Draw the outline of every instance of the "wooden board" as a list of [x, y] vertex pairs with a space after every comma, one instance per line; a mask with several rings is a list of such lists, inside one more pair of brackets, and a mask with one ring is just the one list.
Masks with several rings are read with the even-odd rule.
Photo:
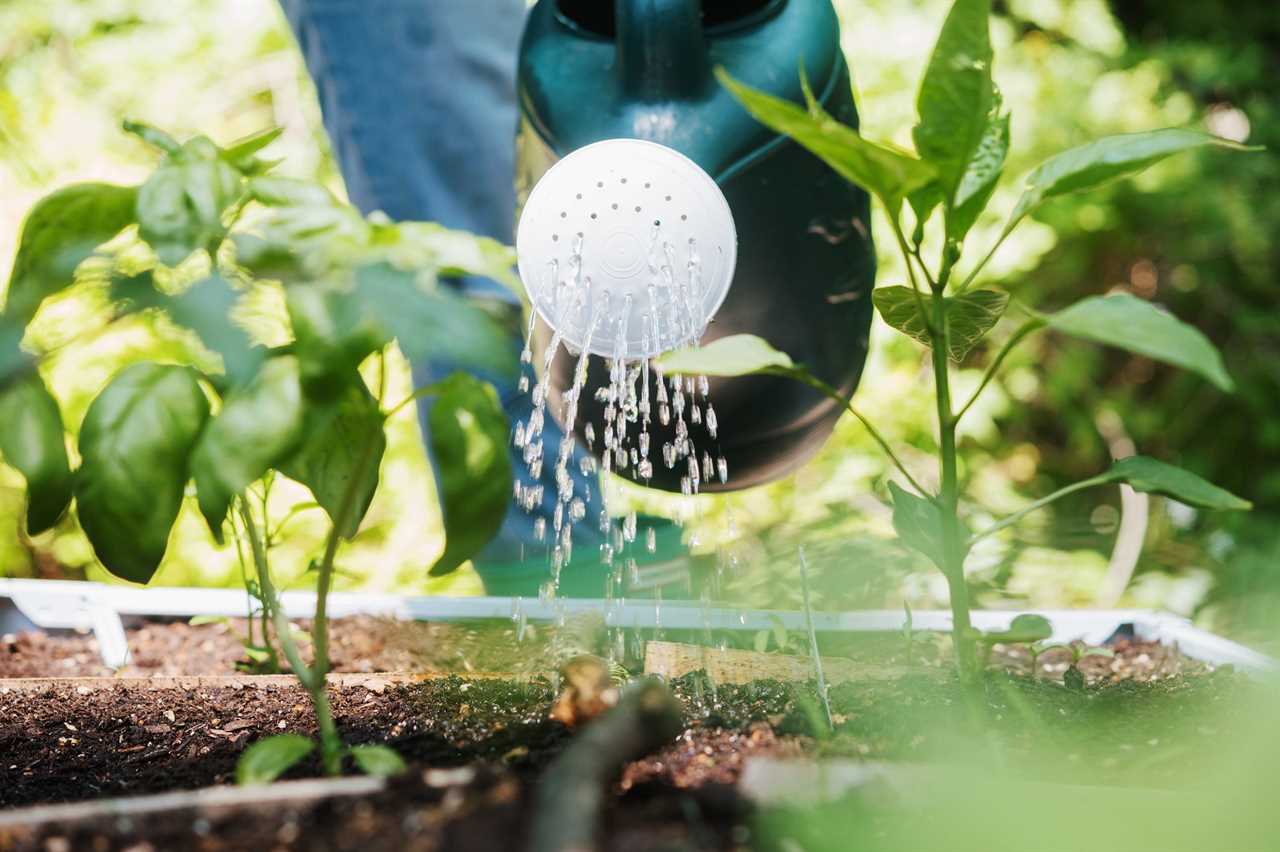
[[[702, 669], [714, 683], [739, 684], [761, 679], [773, 679], [785, 681], [804, 681], [815, 679], [813, 660], [809, 657], [731, 649], [718, 649], [705, 646], [661, 641], [649, 641], [646, 646], [645, 672], [673, 679]], [[829, 685], [851, 680], [894, 678], [906, 672], [903, 668], [860, 663], [845, 658], [823, 657], [822, 662], [825, 677]]]

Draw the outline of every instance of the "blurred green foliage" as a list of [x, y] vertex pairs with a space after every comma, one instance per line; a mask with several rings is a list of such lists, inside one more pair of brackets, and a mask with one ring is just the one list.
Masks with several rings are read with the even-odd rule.
[[[1007, 175], [1021, 175], [1052, 153], [1102, 135], [1172, 125], [1195, 126], [1270, 149], [1249, 157], [1187, 156], [1087, 197], [1062, 199], [1040, 211], [995, 256], [989, 273], [1018, 299], [1053, 309], [1088, 295], [1121, 290], [1158, 302], [1206, 332], [1222, 350], [1239, 390], [1228, 396], [1196, 377], [1139, 358], [1045, 334], [1015, 353], [1010, 368], [964, 424], [962, 476], [992, 517], [1016, 510], [1037, 495], [1103, 470], [1118, 443], [1186, 467], [1256, 503], [1251, 518], [1208, 516], [1156, 499], [1137, 575], [1121, 602], [1193, 612], [1203, 604], [1214, 626], [1272, 640], [1270, 615], [1280, 610], [1280, 532], [1280, 319], [1272, 294], [1280, 246], [1280, 94], [1276, 91], [1280, 21], [1271, 4], [1134, 0], [1010, 0], [996, 4], [994, 74], [1013, 117]], [[135, 183], [153, 162], [143, 146], [117, 129], [125, 116], [223, 142], [276, 123], [285, 129], [265, 154], [285, 158], [284, 173], [322, 180], [341, 193], [309, 81], [275, 0], [9, 0], [0, 9], [0, 230], [0, 268], [8, 270], [22, 214], [47, 190], [78, 179]], [[914, 603], [918, 608], [946, 601], [942, 581], [894, 543], [885, 494], [889, 466], [857, 423], [846, 419], [823, 451], [792, 477], [770, 486], [723, 498], [671, 499], [615, 485], [627, 502], [684, 516], [691, 544], [720, 578], [719, 594], [748, 604], [798, 605], [795, 546], [804, 541], [823, 608]], [[1117, 525], [1119, 495], [1090, 491], [974, 550], [967, 567], [981, 604], [1088, 605], [1098, 599]], [[392, 421], [383, 484], [342, 568], [346, 585], [413, 592], [478, 590], [470, 571], [435, 581], [425, 572], [443, 548], [439, 517], [412, 411]], [[866, 136], [910, 145], [914, 87], [948, 6], [946, 1], [837, 0]], [[190, 338], [175, 328], [160, 338], [126, 332], [91, 342], [64, 339], [104, 305], [92, 292], [63, 296], [45, 307], [33, 333], [68, 352], [47, 367], [72, 431], [107, 378], [126, 363], [190, 349]], [[920, 349], [880, 327], [857, 400], [927, 478], [934, 440]], [[0, 468], [0, 571], [11, 576], [78, 571], [101, 580], [82, 535], [66, 524], [31, 541], [19, 529], [21, 479]], [[188, 504], [156, 584], [238, 584], [235, 553], [215, 546]], [[276, 562], [303, 572], [325, 529], [317, 512], [294, 519]], [[1002, 186], [967, 238], [972, 246], [989, 247], [1017, 196], [1017, 181]], [[283, 307], [266, 298], [244, 319], [268, 343], [283, 333]], [[990, 351], [980, 347], [957, 375], [961, 395], [975, 385]], [[882, 239], [880, 283], [901, 284], [904, 270]], [[306, 493], [280, 486], [271, 493], [281, 515]], [[397, 360], [391, 376], [397, 390], [408, 390], [407, 369]], [[991, 348], [1012, 330], [1003, 324], [993, 331]]]

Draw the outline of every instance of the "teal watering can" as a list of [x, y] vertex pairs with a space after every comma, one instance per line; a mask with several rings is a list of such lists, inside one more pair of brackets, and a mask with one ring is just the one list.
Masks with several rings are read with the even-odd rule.
[[[661, 143], [689, 157], [714, 179], [727, 200], [738, 232], [737, 263], [730, 291], [702, 341], [738, 333], [758, 334], [847, 396], [854, 392], [867, 355], [875, 266], [867, 195], [840, 178], [815, 156], [756, 121], [717, 82], [712, 70], [719, 65], [746, 84], [793, 101], [801, 100], [800, 63], [825, 109], [850, 127], [858, 126], [849, 73], [839, 46], [837, 20], [829, 0], [540, 0], [530, 13], [519, 56], [520, 131], [518, 141], [518, 181], [521, 198], [560, 157], [606, 138], [638, 138]], [[711, 380], [710, 394], [720, 426], [713, 438], [700, 423], [688, 426], [698, 447], [715, 447], [728, 463], [728, 482], [706, 481], [703, 491], [748, 487], [778, 478], [811, 456], [830, 434], [843, 408], [810, 388], [775, 376]], [[570, 386], [577, 358], [561, 350], [551, 364], [551, 412], [563, 408], [557, 391]], [[681, 471], [656, 465], [647, 485], [679, 491]], [[601, 421], [603, 403], [584, 396], [574, 428]], [[588, 367], [588, 387], [607, 383], [606, 362], [592, 355]], [[550, 334], [544, 330], [535, 335], [534, 350], [545, 350]], [[672, 439], [653, 423], [655, 446]]]

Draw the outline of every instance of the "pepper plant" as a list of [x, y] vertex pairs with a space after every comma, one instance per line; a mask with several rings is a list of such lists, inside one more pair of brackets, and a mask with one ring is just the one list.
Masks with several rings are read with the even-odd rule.
[[916, 102], [918, 121], [912, 132], [915, 152], [868, 140], [824, 111], [801, 74], [804, 107], [750, 88], [718, 70], [719, 80], [755, 118], [813, 152], [844, 178], [880, 201], [905, 265], [906, 282], [873, 290], [873, 303], [887, 325], [928, 347], [934, 382], [937, 433], [938, 488], [925, 488], [872, 423], [839, 392], [751, 335], [724, 338], [701, 349], [671, 353], [660, 362], [666, 372], [731, 376], [755, 372], [785, 375], [809, 385], [848, 408], [890, 458], [902, 480], [889, 482], [895, 530], [904, 545], [925, 555], [948, 580], [957, 665], [968, 679], [979, 669], [963, 562], [974, 543], [1018, 522], [1025, 515], [1083, 488], [1117, 482], [1210, 509], [1247, 509], [1250, 504], [1191, 473], [1152, 458], [1137, 456], [1116, 461], [1107, 471], [1043, 497], [983, 530], [970, 530], [962, 501], [956, 444], [957, 427], [1018, 344], [1042, 329], [1118, 348], [1193, 371], [1224, 392], [1233, 388], [1217, 350], [1201, 333], [1148, 302], [1127, 293], [1092, 296], [1056, 312], [1018, 304], [1016, 325], [989, 361], [977, 389], [964, 400], [953, 398], [952, 363], [962, 363], [1010, 309], [1010, 294], [984, 279], [987, 262], [1016, 227], [1040, 206], [1066, 194], [1088, 190], [1138, 172], [1174, 154], [1205, 147], [1245, 150], [1244, 146], [1193, 129], [1171, 128], [1102, 138], [1052, 157], [1025, 177], [1022, 195], [997, 239], [975, 262], [965, 237], [986, 206], [1002, 173], [1010, 142], [1010, 118], [992, 77], [993, 53], [989, 38], [990, 0], [957, 0], [950, 10], [921, 81]]
[[[0, 319], [0, 456], [26, 478], [28, 534], [52, 528], [71, 508], [101, 563], [118, 578], [146, 584], [161, 564], [173, 525], [190, 488], [214, 540], [236, 539], [253, 571], [247, 583], [263, 607], [264, 653], [274, 662], [276, 644], [313, 701], [324, 771], [337, 774], [348, 754], [367, 772], [394, 769], [399, 759], [383, 747], [345, 748], [336, 732], [325, 687], [329, 669], [327, 603], [340, 547], [357, 533], [378, 485], [387, 418], [419, 397], [432, 396], [432, 436], [440, 480], [447, 549], [430, 571], [451, 572], [487, 542], [503, 520], [511, 487], [506, 421], [493, 388], [469, 371], [497, 376], [516, 367], [508, 352], [509, 307], [464, 298], [439, 281], [450, 276], [475, 273], [511, 283], [512, 252], [496, 242], [429, 224], [362, 216], [318, 184], [274, 176], [260, 152], [279, 132], [264, 132], [224, 148], [201, 136], [182, 143], [154, 127], [125, 125], [158, 151], [158, 166], [138, 187], [88, 183], [62, 188], [39, 201], [26, 217]], [[101, 291], [110, 307], [100, 325], [73, 331], [80, 337], [111, 333], [142, 313], [162, 314], [201, 343], [189, 363], [134, 362], [117, 373], [91, 402], [77, 431], [78, 468], [71, 467], [60, 406], [42, 378], [41, 362], [54, 355], [23, 344], [27, 326], [48, 298], [70, 287]], [[287, 517], [272, 525], [266, 509], [271, 482], [283, 475], [306, 486], [331, 523], [322, 554], [311, 566], [317, 595], [312, 630], [314, 661], [304, 662], [273, 578], [269, 551]], [[399, 400], [387, 400], [386, 351], [394, 340], [411, 359], [441, 358], [467, 369]], [[288, 735], [258, 742], [246, 753], [240, 775], [246, 781], [268, 780], [314, 749], [311, 739]], [[267, 291], [283, 299], [292, 339], [271, 347], [253, 341], [240, 319], [247, 303]]]

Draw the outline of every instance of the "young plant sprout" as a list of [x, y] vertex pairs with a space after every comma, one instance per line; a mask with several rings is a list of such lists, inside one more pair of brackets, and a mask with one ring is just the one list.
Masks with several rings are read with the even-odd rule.
[[[505, 516], [512, 485], [505, 418], [492, 386], [459, 372], [399, 400], [387, 400], [385, 351], [393, 340], [413, 359], [442, 355], [497, 375], [510, 370], [506, 332], [493, 311], [438, 284], [442, 276], [474, 274], [512, 283], [512, 251], [493, 241], [426, 223], [391, 223], [383, 217], [364, 217], [317, 184], [267, 174], [274, 164], [258, 155], [281, 131], [273, 129], [224, 148], [201, 136], [182, 143], [156, 128], [130, 123], [124, 128], [159, 150], [159, 165], [141, 186], [77, 183], [38, 201], [24, 223], [0, 324], [0, 454], [27, 479], [26, 527], [32, 535], [57, 525], [75, 497], [75, 515], [101, 563], [117, 578], [148, 583], [160, 566], [189, 483], [214, 540], [235, 539], [250, 596], [261, 604], [261, 638], [246, 637], [246, 652], [263, 667], [278, 668], [280, 654], [312, 698], [324, 772], [337, 775], [348, 756], [365, 772], [382, 774], [400, 769], [400, 757], [384, 746], [345, 747], [334, 725], [326, 688], [329, 669], [327, 602], [343, 544], [356, 536], [378, 486], [387, 419], [420, 396], [434, 397], [431, 434], [439, 467], [446, 547], [431, 573], [451, 572], [487, 543]], [[163, 336], [165, 324], [149, 324], [139, 316], [159, 314], [184, 332], [164, 339], [185, 356], [180, 363], [136, 362], [115, 374], [90, 405], [78, 430], [79, 469], [71, 470], [61, 410], [38, 368], [59, 351], [30, 351], [21, 345], [26, 328], [47, 298], [71, 287], [98, 290], [112, 305], [106, 323], [78, 330], [83, 337], [148, 327]], [[270, 554], [284, 527], [298, 512], [319, 508], [331, 522], [322, 553], [303, 575], [317, 588], [310, 665], [302, 658], [297, 633], [281, 605]], [[288, 733], [259, 741], [245, 751], [237, 777], [246, 782], [269, 781], [315, 750], [316, 741]], [[245, 298], [266, 292], [283, 297], [292, 339], [273, 348], [255, 343], [235, 318]], [[277, 474], [305, 485], [315, 497], [271, 523], [267, 497]], [[361, 369], [377, 377], [371, 390]]]
[[1136, 490], [1167, 495], [1189, 505], [1212, 509], [1248, 509], [1251, 504], [1187, 471], [1142, 455], [1116, 461], [1110, 469], [1048, 495], [980, 530], [971, 530], [962, 497], [956, 429], [1019, 342], [1044, 329], [1119, 348], [1195, 372], [1224, 392], [1233, 388], [1218, 351], [1203, 334], [1147, 301], [1126, 293], [1092, 296], [1056, 312], [1018, 304], [1016, 323], [990, 361], [976, 389], [966, 399], [953, 398], [951, 364], [962, 362], [1007, 313], [1011, 295], [982, 279], [988, 262], [1015, 227], [1040, 206], [1066, 194], [1088, 190], [1136, 173], [1176, 153], [1207, 147], [1255, 150], [1193, 129], [1173, 128], [1108, 137], [1062, 152], [1033, 170], [1024, 180], [1023, 193], [998, 238], [974, 261], [966, 237], [1001, 177], [1010, 142], [1010, 119], [992, 77], [993, 54], [988, 31], [990, 0], [956, 0], [950, 11], [923, 76], [916, 101], [915, 153], [868, 140], [824, 111], [801, 75], [804, 107], [760, 92], [719, 71], [719, 80], [755, 118], [813, 152], [845, 179], [879, 199], [905, 266], [906, 283], [876, 288], [872, 301], [886, 324], [930, 349], [937, 427], [937, 489], [926, 488], [867, 416], [836, 390], [760, 339], [745, 334], [722, 338], [703, 348], [673, 352], [659, 360], [663, 372], [725, 376], [765, 373], [791, 377], [832, 398], [859, 420], [896, 467], [897, 479], [889, 481], [894, 527], [902, 544], [922, 554], [942, 572], [948, 583], [957, 667], [965, 680], [976, 676], [979, 668], [963, 563], [974, 543], [1017, 523], [1025, 515], [1079, 490], [1108, 483], [1126, 483]]
[[982, 668], [987, 666], [993, 646], [997, 644], [1009, 645], [1016, 644], [1024, 644], [1031, 648], [1036, 643], [1048, 639], [1053, 633], [1051, 624], [1046, 617], [1036, 614], [1020, 614], [1011, 620], [1009, 628], [1003, 631], [988, 631], [977, 636], [977, 643], [982, 647]]
[[1115, 657], [1114, 652], [1109, 648], [1078, 643], [1040, 643], [1033, 643], [1028, 647], [1031, 657], [1032, 676], [1038, 676], [1038, 660], [1045, 652], [1056, 649], [1064, 649], [1069, 651], [1071, 656], [1070, 663], [1063, 675], [1064, 686], [1077, 691], [1083, 690], [1085, 686], [1084, 674], [1078, 668], [1079, 661], [1088, 656]]

